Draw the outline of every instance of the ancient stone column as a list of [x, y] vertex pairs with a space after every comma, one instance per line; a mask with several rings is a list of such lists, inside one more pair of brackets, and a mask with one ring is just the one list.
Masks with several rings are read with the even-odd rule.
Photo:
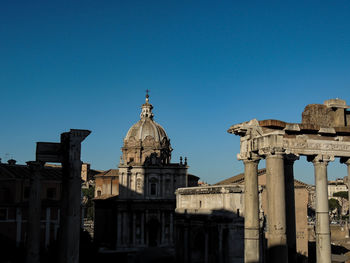
[[288, 256], [289, 262], [296, 262], [296, 226], [295, 203], [294, 177], [293, 167], [295, 160], [300, 159], [297, 156], [290, 154], [286, 155], [285, 154], [284, 163], [285, 187], [286, 214], [286, 232], [287, 236]]
[[268, 252], [269, 262], [273, 263], [288, 262], [288, 257], [286, 233], [286, 213], [285, 190], [284, 165], [284, 157], [282, 149], [276, 148], [270, 148], [265, 152], [266, 161], [267, 191], [268, 211], [267, 215], [268, 219]]
[[[348, 175], [347, 179], [348, 195], [348, 199], [350, 202], [350, 158], [341, 158], [341, 163], [345, 163], [347, 166], [347, 175]], [[349, 225], [350, 223], [350, 216], [349, 218]], [[350, 207], [349, 205], [349, 209], [350, 211]]]
[[258, 185], [258, 168], [259, 158], [255, 157], [256, 158], [245, 159], [243, 160], [245, 169], [244, 182], [245, 182], [244, 203], [245, 218], [244, 223], [244, 262], [248, 263], [251, 262], [259, 262], [259, 208]]
[[329, 218], [328, 195], [328, 191], [327, 168], [328, 162], [334, 160], [334, 157], [319, 155], [317, 156], [308, 156], [308, 160], [313, 162], [314, 166], [315, 175], [316, 195], [316, 258], [318, 263], [331, 263], [331, 244], [330, 235]]
[[29, 201], [28, 216], [28, 220], [27, 251], [27, 258], [26, 263], [39, 263], [40, 257], [40, 228], [41, 206], [41, 190], [40, 173], [43, 166], [42, 162], [31, 161], [26, 163], [29, 167], [31, 173], [30, 176], [30, 190]]
[[81, 143], [91, 132], [87, 130], [77, 130], [73, 129], [69, 131], [61, 134], [62, 167], [62, 208], [61, 219], [60, 242], [60, 263], [79, 263], [79, 252], [80, 234], [81, 226], [80, 222], [81, 212], [81, 167], [82, 163], [80, 159], [81, 153]]

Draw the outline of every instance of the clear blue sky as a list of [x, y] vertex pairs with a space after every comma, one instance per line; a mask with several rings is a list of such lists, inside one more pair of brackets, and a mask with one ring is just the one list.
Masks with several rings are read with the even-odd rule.
[[[150, 88], [150, 101], [154, 106], [155, 120], [166, 129], [173, 146], [173, 162], [178, 161], [180, 155], [188, 157], [190, 171], [211, 184], [241, 172], [244, 166], [236, 158], [239, 148], [239, 137], [226, 133], [227, 129], [233, 124], [252, 119], [279, 119], [289, 122], [300, 122], [303, 109], [309, 103], [320, 103], [329, 98], [344, 98], [350, 105], [350, 1], [11, 1], [1, 1], [0, 14], [0, 58], [1, 120], [0, 155], [5, 161], [10, 156], [22, 163], [35, 159], [35, 141], [58, 141], [60, 133], [73, 128], [90, 129], [92, 133], [83, 144], [82, 159], [96, 169], [116, 168], [119, 160], [123, 138], [131, 125], [139, 120], [140, 106], [144, 101], [145, 90]], [[313, 183], [313, 167], [303, 159], [296, 164], [296, 178]], [[337, 163], [330, 165], [329, 174], [330, 179], [346, 175], [346, 168]]]

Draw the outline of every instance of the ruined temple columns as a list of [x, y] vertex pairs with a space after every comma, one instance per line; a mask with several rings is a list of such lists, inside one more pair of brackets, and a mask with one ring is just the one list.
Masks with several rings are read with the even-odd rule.
[[330, 235], [329, 218], [328, 195], [327, 167], [329, 161], [334, 161], [334, 156], [333, 158], [329, 156], [318, 155], [316, 156], [308, 156], [308, 160], [313, 162], [314, 166], [315, 175], [316, 195], [316, 258], [318, 263], [331, 263], [331, 244]]
[[266, 160], [267, 183], [266, 185], [267, 189], [268, 207], [268, 252], [269, 262], [288, 262], [288, 257], [286, 233], [286, 214], [285, 191], [284, 164], [284, 154], [282, 149], [272, 147], [264, 153]]
[[292, 154], [288, 154], [284, 156], [284, 166], [285, 186], [285, 190], [286, 212], [286, 227], [287, 225], [286, 232], [287, 236], [288, 256], [289, 262], [296, 262], [296, 226], [295, 203], [295, 198], [294, 179], [294, 175], [293, 166], [295, 161], [300, 158]]
[[244, 232], [244, 263], [259, 262], [259, 214], [258, 179], [258, 168], [259, 158], [251, 158], [243, 160], [245, 169], [245, 198], [244, 207], [245, 211]]

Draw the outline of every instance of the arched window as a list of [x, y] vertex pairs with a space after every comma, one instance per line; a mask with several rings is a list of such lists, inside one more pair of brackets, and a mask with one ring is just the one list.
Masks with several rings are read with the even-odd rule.
[[99, 190], [98, 189], [97, 194], [98, 197], [101, 196], [101, 190]]

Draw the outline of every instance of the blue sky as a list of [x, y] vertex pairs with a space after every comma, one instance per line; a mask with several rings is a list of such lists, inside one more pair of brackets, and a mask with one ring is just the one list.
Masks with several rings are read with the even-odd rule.
[[[140, 106], [144, 101], [145, 90], [150, 89], [150, 101], [154, 106], [155, 120], [166, 129], [173, 147], [173, 161], [177, 162], [180, 155], [188, 157], [190, 171], [211, 184], [241, 172], [244, 166], [236, 158], [239, 148], [239, 137], [226, 133], [227, 129], [233, 124], [252, 119], [278, 119], [290, 122], [301, 122], [301, 113], [308, 103], [322, 103], [326, 99], [339, 97], [350, 103], [349, 93], [350, 81], [350, 1], [106, 1], [2, 1], [0, 11], [0, 64], [1, 116], [0, 156], [3, 160], [12, 157], [22, 163], [35, 158], [35, 141], [59, 141], [59, 134], [72, 128], [90, 129], [92, 133], [83, 144], [82, 160], [91, 163], [94, 169], [116, 168], [119, 160], [123, 138], [131, 125], [139, 120]], [[295, 166], [296, 178], [313, 183], [313, 167], [302, 158]], [[329, 179], [346, 176], [346, 168], [336, 162], [330, 165]]]

